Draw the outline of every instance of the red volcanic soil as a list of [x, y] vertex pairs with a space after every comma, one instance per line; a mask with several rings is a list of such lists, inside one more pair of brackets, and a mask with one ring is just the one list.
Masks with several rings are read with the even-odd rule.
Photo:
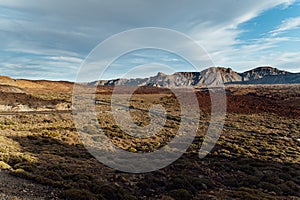
[[235, 96], [231, 95], [227, 95], [228, 106], [227, 107], [228, 112], [237, 113], [243, 113], [247, 114], [258, 113], [272, 113], [276, 114], [280, 116], [284, 116], [294, 118], [298, 118], [300, 115], [300, 110], [299, 101], [286, 102], [270, 98], [258, 96], [246, 95], [239, 95]]
[[[299, 102], [300, 98], [300, 93], [289, 94], [281, 93], [277, 93], [274, 95], [267, 93], [261, 93], [257, 92], [255, 93], [251, 92], [251, 93], [244, 92], [244, 94], [226, 94], [227, 106], [227, 112], [231, 113], [248, 114], [271, 113], [282, 116], [293, 118], [299, 118], [300, 114], [300, 106]], [[200, 108], [205, 111], [209, 112], [211, 104], [210, 96], [208, 92], [196, 92], [200, 103]]]
[[[226, 87], [227, 112], [231, 113], [250, 114], [265, 113], [265, 112], [293, 118], [298, 118], [300, 113], [300, 85], [271, 85], [267, 86], [263, 85], [250, 86], [252, 85], [241, 86], [237, 85], [235, 86]], [[0, 91], [2, 91], [0, 101], [5, 104], [11, 103], [34, 104], [34, 106], [49, 104], [49, 102], [45, 102], [30, 95], [33, 94], [65, 94], [72, 95], [74, 83], [61, 81], [51, 81], [41, 80], [37, 81], [23, 80], [15, 80], [8, 77], [0, 77], [0, 84], [2, 88]], [[137, 88], [133, 94], [145, 94], [149, 95], [154, 94], [172, 94], [171, 90], [167, 88], [162, 88], [146, 86], [136, 87], [120, 86], [121, 90], [121, 93], [127, 93], [133, 88]], [[211, 101], [209, 92], [204, 90], [196, 89], [196, 94], [199, 100], [200, 109], [207, 112], [210, 112], [210, 105]], [[97, 86], [97, 94], [105, 94], [107, 95], [112, 94], [114, 87], [112, 86]], [[11, 90], [11, 94], [6, 94], [7, 90]], [[55, 104], [59, 102], [52, 102], [50, 104]], [[183, 88], [175, 90], [184, 90]], [[18, 92], [24, 92], [24, 95]], [[18, 93], [17, 95], [12, 93]], [[90, 87], [88, 86], [82, 86], [85, 87]]]
[[[117, 90], [119, 94], [127, 94], [133, 90], [134, 88], [134, 94], [172, 94], [171, 90], [167, 88], [161, 88], [150, 86], [142, 86], [138, 87], [130, 86], [117, 86]], [[98, 86], [97, 89], [97, 94], [112, 94], [115, 87], [113, 86]]]
[[[298, 118], [300, 115], [300, 106], [299, 102], [300, 98], [300, 86], [289, 86], [293, 88], [292, 90], [286, 86], [278, 87], [274, 89], [274, 87], [259, 86], [253, 87], [234, 87], [233, 91], [232, 88], [226, 90], [227, 112], [231, 113], [248, 114], [269, 113], [273, 113], [277, 115], [282, 116], [293, 118]], [[210, 95], [208, 91], [197, 91], [196, 94], [198, 98], [199, 102], [200, 109], [206, 112], [210, 112], [211, 103], [211, 99]], [[172, 90], [165, 88], [161, 88], [144, 86], [138, 88], [133, 94], [172, 94]], [[97, 89], [97, 94], [112, 94], [114, 87], [112, 86], [99, 86]], [[121, 91], [125, 93], [132, 88], [124, 86]]]

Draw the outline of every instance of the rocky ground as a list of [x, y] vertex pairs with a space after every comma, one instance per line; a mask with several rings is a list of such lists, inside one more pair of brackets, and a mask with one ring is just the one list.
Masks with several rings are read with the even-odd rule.
[[2, 170], [0, 172], [0, 199], [3, 200], [32, 200], [53, 199], [57, 199], [57, 189], [52, 188], [48, 186], [38, 184], [31, 181], [27, 180], [11, 175], [8, 171]]
[[[201, 123], [195, 140], [186, 153], [179, 159], [170, 165], [154, 172], [142, 174], [130, 174], [111, 169], [99, 162], [89, 154], [79, 139], [69, 107], [65, 112], [61, 112], [65, 107], [59, 103], [71, 103], [71, 88], [69, 83], [33, 82], [23, 81], [22, 84], [9, 79], [9, 83], [16, 85], [12, 88], [4, 86], [0, 97], [0, 101], [5, 104], [9, 102], [26, 104], [35, 111], [24, 112], [6, 111], [0, 114], [0, 169], [7, 169], [0, 172], [0, 199], [155, 199], [276, 199], [280, 200], [291, 199], [299, 199], [300, 193], [300, 124], [299, 119], [300, 109], [300, 85], [276, 86], [227, 86], [227, 115], [222, 135], [211, 153], [201, 161], [198, 156], [198, 152], [209, 121], [210, 105], [210, 99], [207, 91], [198, 89], [197, 96], [200, 102], [201, 114]], [[117, 126], [111, 118], [109, 103], [112, 87], [99, 87], [97, 93], [100, 103], [96, 105], [97, 109], [104, 110], [99, 116], [99, 121], [106, 135], [118, 146], [133, 153], [140, 153], [153, 151], [169, 142], [164, 136], [170, 137], [179, 126], [180, 120], [175, 116], [180, 110], [173, 105], [178, 105], [172, 96], [165, 89], [143, 88], [131, 99], [131, 114], [138, 124], [142, 126], [148, 123], [148, 114], [144, 112], [153, 102], [164, 105], [169, 114], [168, 121], [162, 135], [154, 139], [142, 140], [133, 140]], [[50, 106], [51, 110], [39, 112], [37, 108]]]

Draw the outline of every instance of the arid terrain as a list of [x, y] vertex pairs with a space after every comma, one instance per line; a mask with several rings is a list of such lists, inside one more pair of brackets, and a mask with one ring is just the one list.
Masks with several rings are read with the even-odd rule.
[[[78, 135], [72, 116], [72, 99], [73, 83], [67, 82], [16, 80], [6, 77], [0, 77], [0, 166], [1, 172], [0, 199], [164, 199], [295, 199], [300, 199], [300, 85], [237, 85], [231, 84], [226, 86], [227, 108], [226, 118], [222, 134], [213, 150], [203, 159], [199, 160], [198, 153], [210, 120], [210, 95], [205, 89], [194, 87], [198, 99], [201, 115], [197, 135], [187, 152], [179, 159], [165, 168], [150, 173], [129, 174], [112, 169], [98, 162], [84, 147]], [[180, 108], [174, 95], [167, 89], [152, 87], [142, 87], [134, 93], [130, 100], [130, 110], [132, 118], [140, 127], [149, 124], [149, 115], [147, 111], [154, 102], [163, 105], [168, 114], [167, 122], [157, 136], [143, 139], [134, 138], [123, 132], [115, 122], [111, 113], [110, 102], [113, 86], [98, 86], [95, 107], [99, 110], [98, 119], [100, 126], [115, 145], [132, 153], [144, 153], [151, 152], [167, 144], [174, 136], [180, 124], [179, 112]]]

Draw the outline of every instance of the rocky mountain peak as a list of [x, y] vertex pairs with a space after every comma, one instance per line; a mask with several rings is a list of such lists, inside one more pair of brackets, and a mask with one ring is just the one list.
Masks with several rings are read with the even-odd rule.
[[148, 78], [132, 79], [119, 79], [104, 81], [98, 81], [90, 84], [92, 85], [97, 83], [97, 85], [119, 85], [142, 86], [171, 87], [176, 87], [195, 86], [204, 87], [208, 85], [219, 85], [223, 83], [228, 84], [234, 83], [235, 84], [256, 84], [275, 84], [300, 83], [300, 74], [295, 74], [267, 66], [263, 66], [241, 73], [235, 72], [232, 68], [218, 67], [211, 67], [204, 70], [200, 72], [177, 72], [170, 75], [160, 72], [156, 75]]

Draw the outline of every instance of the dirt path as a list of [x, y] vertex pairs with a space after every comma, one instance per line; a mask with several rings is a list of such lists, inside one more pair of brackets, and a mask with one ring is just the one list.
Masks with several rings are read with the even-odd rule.
[[40, 185], [27, 180], [22, 179], [11, 175], [6, 171], [0, 171], [0, 200], [35, 200], [54, 199], [58, 199], [57, 195], [58, 191], [55, 189], [51, 188], [47, 186]]

